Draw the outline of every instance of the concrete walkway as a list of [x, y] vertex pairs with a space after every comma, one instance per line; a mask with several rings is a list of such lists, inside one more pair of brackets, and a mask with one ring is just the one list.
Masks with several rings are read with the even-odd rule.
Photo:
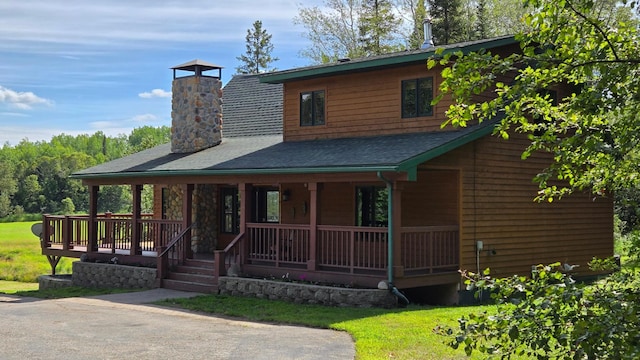
[[346, 333], [328, 330], [266, 324], [233, 320], [151, 305], [146, 303], [165, 299], [195, 296], [199, 294], [164, 289], [156, 289], [148, 291], [81, 298], [72, 298], [49, 300], [0, 295], [0, 359], [180, 359], [354, 359], [355, 351], [351, 337]]

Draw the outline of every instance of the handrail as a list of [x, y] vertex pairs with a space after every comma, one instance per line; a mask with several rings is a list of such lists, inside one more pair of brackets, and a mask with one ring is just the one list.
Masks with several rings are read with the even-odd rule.
[[224, 248], [223, 252], [226, 254], [229, 251], [234, 247], [236, 246], [236, 242], [237, 243], [245, 236], [245, 232], [241, 232]]
[[186, 233], [191, 230], [195, 223], [192, 223], [190, 226], [184, 229], [180, 232], [167, 244], [166, 249], [159, 254], [158, 253], [158, 257], [162, 257], [162, 256], [166, 255], [167, 252], [176, 245], [181, 238], [183, 238]]

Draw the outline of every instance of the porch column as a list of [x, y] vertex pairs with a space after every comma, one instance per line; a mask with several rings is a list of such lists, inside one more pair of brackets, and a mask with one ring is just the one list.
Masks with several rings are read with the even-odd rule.
[[248, 254], [248, 248], [247, 244], [249, 239], [247, 231], [247, 223], [250, 218], [251, 200], [251, 185], [244, 183], [239, 183], [238, 186], [238, 193], [240, 197], [240, 214], [239, 233], [244, 234], [244, 240], [240, 242], [239, 246], [240, 258], [240, 265], [243, 265], [246, 258]]
[[97, 209], [99, 186], [91, 185], [89, 187], [89, 215], [88, 232], [88, 236], [87, 253], [94, 252], [98, 252], [98, 245], [97, 238], [98, 240], [97, 213]]
[[309, 214], [310, 216], [310, 233], [309, 240], [310, 244], [309, 253], [309, 258], [307, 261], [307, 266], [308, 270], [312, 271], [316, 271], [317, 261], [317, 243], [318, 207], [318, 184], [314, 182], [312, 183], [308, 183], [308, 190], [310, 194]]
[[141, 199], [142, 185], [131, 185], [132, 190], [133, 204], [131, 223], [131, 242], [130, 255], [138, 255], [142, 254], [140, 246], [141, 234], [141, 230], [139, 221], [141, 217]]
[[393, 193], [393, 206], [392, 204], [393, 212], [388, 216], [392, 217], [393, 225], [393, 270], [394, 278], [399, 278], [404, 277], [404, 265], [402, 262], [402, 221], [401, 223], [402, 215], [402, 191], [403, 185], [397, 181], [393, 181], [393, 185], [392, 189]]
[[[192, 184], [183, 184], [183, 198], [182, 217], [183, 215], [182, 224], [182, 228], [186, 229], [191, 226], [192, 222], [193, 195], [194, 185]], [[191, 246], [191, 231], [189, 230], [185, 235], [188, 240], [187, 245], [186, 254], [188, 258], [193, 258], [193, 252]]]

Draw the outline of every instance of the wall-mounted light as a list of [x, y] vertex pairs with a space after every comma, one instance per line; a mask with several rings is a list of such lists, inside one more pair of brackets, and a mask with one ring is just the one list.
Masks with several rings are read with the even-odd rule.
[[290, 191], [291, 190], [287, 189], [283, 191], [282, 196], [282, 201], [288, 201], [290, 198]]

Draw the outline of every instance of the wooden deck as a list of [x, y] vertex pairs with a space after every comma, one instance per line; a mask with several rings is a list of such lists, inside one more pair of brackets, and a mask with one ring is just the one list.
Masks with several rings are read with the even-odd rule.
[[[362, 284], [366, 286], [375, 286], [381, 279], [386, 279], [389, 247], [387, 228], [318, 225], [314, 235], [309, 225], [246, 223], [247, 232], [238, 237], [227, 249], [215, 251], [223, 264], [218, 265], [218, 275], [223, 275], [233, 263], [239, 263], [246, 274], [259, 276], [279, 276], [283, 274], [311, 280]], [[118, 256], [121, 263], [143, 261], [160, 264], [156, 259], [178, 233], [185, 233], [180, 221], [152, 219], [149, 215], [137, 220], [140, 233], [137, 240], [132, 232], [132, 216], [124, 214], [101, 214], [96, 219], [98, 247], [89, 253], [95, 256]], [[451, 275], [441, 281], [443, 273], [458, 276], [459, 238], [457, 226], [432, 226], [428, 227], [406, 227], [401, 229], [400, 253], [394, 266], [403, 268], [401, 283], [409, 278], [430, 280], [417, 281], [424, 284], [451, 282]], [[78, 257], [88, 252], [89, 216], [47, 216], [43, 220], [42, 254], [53, 256]]]

